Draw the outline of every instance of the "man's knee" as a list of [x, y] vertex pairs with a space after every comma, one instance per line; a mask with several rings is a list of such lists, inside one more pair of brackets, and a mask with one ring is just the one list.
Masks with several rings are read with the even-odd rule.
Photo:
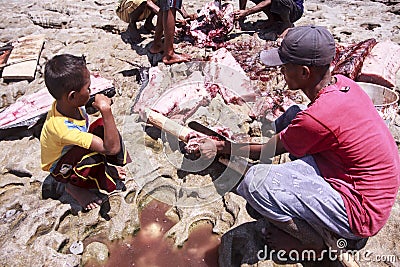
[[238, 194], [246, 199], [248, 198], [246, 197], [249, 191], [249, 185], [250, 181], [249, 176], [246, 175], [242, 181], [240, 183], [237, 188], [237, 192]]

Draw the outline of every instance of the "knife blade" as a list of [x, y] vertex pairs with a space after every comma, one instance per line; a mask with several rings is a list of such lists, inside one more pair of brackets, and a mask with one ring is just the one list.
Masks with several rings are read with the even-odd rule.
[[226, 137], [211, 129], [196, 121], [192, 121], [188, 123], [188, 127], [194, 130], [207, 135], [209, 136], [213, 136], [217, 137], [221, 140], [225, 141], [229, 141], [232, 142], [232, 140], [228, 140]]
[[262, 143], [252, 142], [237, 143], [237, 142], [220, 134], [219, 133], [196, 121], [191, 121], [188, 123], [188, 127], [194, 130], [207, 135], [210, 136], [215, 136], [219, 138], [221, 140], [226, 141], [232, 144], [235, 144], [236, 147], [239, 147], [251, 145], [262, 145]]

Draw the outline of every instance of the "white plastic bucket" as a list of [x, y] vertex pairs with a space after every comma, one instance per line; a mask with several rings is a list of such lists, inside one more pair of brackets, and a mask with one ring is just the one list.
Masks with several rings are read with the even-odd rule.
[[383, 86], [378, 85], [370, 83], [361, 82], [357, 82], [366, 93], [368, 94], [377, 110], [380, 115], [387, 123], [391, 123], [394, 119], [398, 108], [399, 95], [395, 91]]

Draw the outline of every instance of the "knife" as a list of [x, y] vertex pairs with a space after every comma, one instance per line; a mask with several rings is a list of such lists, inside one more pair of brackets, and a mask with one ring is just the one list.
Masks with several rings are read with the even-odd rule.
[[192, 121], [188, 123], [188, 127], [194, 130], [207, 135], [209, 136], [213, 136], [217, 137], [221, 140], [226, 141], [232, 144], [234, 144], [238, 147], [246, 146], [251, 145], [262, 145], [262, 143], [252, 142], [237, 143], [237, 142], [220, 134], [219, 133], [196, 121]]
[[226, 137], [211, 129], [196, 121], [192, 121], [188, 123], [188, 127], [194, 130], [207, 135], [209, 136], [213, 136], [217, 137], [221, 140], [226, 141], [230, 141], [231, 143], [235, 143], [231, 140], [228, 140]]

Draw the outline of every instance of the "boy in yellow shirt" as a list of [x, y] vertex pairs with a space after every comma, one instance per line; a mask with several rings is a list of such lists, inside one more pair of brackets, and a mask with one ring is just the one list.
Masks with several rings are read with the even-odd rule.
[[90, 96], [90, 73], [86, 66], [85, 58], [66, 54], [54, 56], [45, 66], [45, 83], [50, 93], [55, 99], [51, 109], [48, 114], [42, 130], [40, 139], [41, 145], [41, 166], [43, 170], [48, 171], [57, 181], [66, 183], [66, 190], [84, 209], [89, 210], [99, 206], [102, 202], [98, 195], [89, 189], [96, 189], [102, 192], [113, 192], [116, 188], [115, 179], [120, 179], [126, 174], [122, 168], [109, 165], [108, 163], [121, 166], [131, 161], [125, 149], [122, 140], [116, 126], [111, 109], [111, 99], [101, 94], [96, 94], [93, 106], [99, 110], [102, 117], [89, 126], [88, 116], [84, 107]]

